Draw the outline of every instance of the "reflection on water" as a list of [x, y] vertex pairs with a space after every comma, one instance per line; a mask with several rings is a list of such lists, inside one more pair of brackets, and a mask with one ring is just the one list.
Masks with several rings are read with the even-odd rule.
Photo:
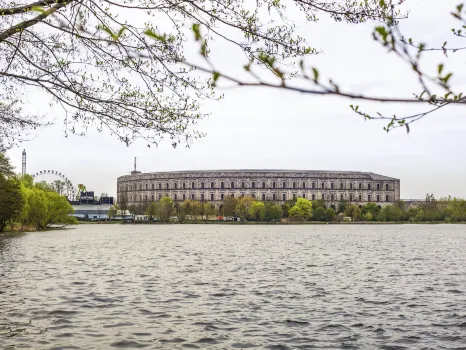
[[342, 348], [365, 349], [458, 348], [466, 345], [466, 226], [458, 225], [383, 226], [329, 225], [286, 226], [144, 225], [83, 225], [74, 230], [0, 237], [0, 348], [83, 349], [108, 348], [192, 349], [259, 348], [275, 349]]

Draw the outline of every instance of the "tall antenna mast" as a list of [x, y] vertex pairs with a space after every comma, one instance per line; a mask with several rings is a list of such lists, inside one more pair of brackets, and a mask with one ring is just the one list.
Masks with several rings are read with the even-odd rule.
[[137, 157], [135, 157], [134, 160], [134, 169], [135, 170], [131, 171], [131, 175], [133, 175], [140, 174], [141, 172], [137, 170]]
[[24, 177], [26, 174], [26, 153], [25, 149], [23, 149], [22, 156], [22, 176]]

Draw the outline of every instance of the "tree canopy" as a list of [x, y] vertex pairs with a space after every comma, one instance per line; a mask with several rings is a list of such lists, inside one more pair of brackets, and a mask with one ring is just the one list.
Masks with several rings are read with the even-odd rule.
[[[257, 0], [201, 0], [197, 1], [145, 0], [120, 1], [100, 0], [42, 0], [27, 2], [16, 0], [0, 0], [0, 139], [9, 146], [25, 137], [25, 130], [32, 130], [51, 122], [42, 118], [45, 111], [30, 114], [23, 111], [23, 97], [27, 91], [36, 90], [48, 97], [51, 104], [59, 106], [66, 133], [84, 134], [89, 128], [109, 131], [127, 145], [137, 138], [147, 139], [149, 146], [167, 136], [175, 146], [184, 140], [203, 135], [192, 127], [205, 115], [200, 108], [200, 101], [205, 98], [221, 98], [212, 91], [219, 78], [235, 81], [226, 74], [218, 72], [210, 64], [208, 69], [197, 67], [186, 60], [186, 40], [192, 37], [199, 42], [201, 55], [208, 60], [211, 40], [222, 40], [244, 53], [246, 64], [245, 69], [253, 75], [253, 66], [261, 66], [279, 78], [278, 87], [292, 88], [285, 82], [302, 70], [282, 71], [283, 63], [287, 68], [293, 59], [316, 54], [320, 51], [310, 46], [303, 37], [297, 35], [295, 24], [287, 17], [296, 11], [307, 21], [317, 22], [321, 15], [329, 16], [335, 20], [356, 23], [375, 21], [380, 24], [376, 30], [377, 37], [384, 45], [396, 47], [390, 41], [395, 37], [394, 24], [404, 16], [398, 10], [398, 5], [383, 0], [343, 1], [323, 0]], [[311, 69], [313, 76], [309, 79], [324, 88], [316, 93], [354, 97], [339, 91], [336, 85], [320, 83], [317, 69]], [[191, 71], [195, 68], [211, 72], [210, 77]], [[431, 95], [427, 94], [428, 99], [436, 101]], [[263, 81], [253, 85], [266, 85]], [[442, 75], [446, 86], [448, 79]], [[462, 18], [461, 8], [457, 17]]]

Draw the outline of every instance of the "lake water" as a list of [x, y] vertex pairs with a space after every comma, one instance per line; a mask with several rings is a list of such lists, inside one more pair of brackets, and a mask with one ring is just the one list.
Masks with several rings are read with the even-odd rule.
[[153, 349], [307, 349], [311, 348], [382, 349], [466, 349], [466, 225], [310, 225], [296, 226], [160, 225], [81, 225], [75, 230], [0, 236], [0, 349], [71, 349], [144, 348]]

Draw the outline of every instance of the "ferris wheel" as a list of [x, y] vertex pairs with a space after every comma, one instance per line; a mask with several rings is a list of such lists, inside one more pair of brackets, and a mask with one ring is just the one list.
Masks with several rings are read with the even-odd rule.
[[67, 197], [71, 201], [76, 199], [76, 190], [69, 178], [63, 174], [55, 170], [43, 170], [31, 175], [36, 182], [38, 178], [55, 177], [59, 177], [62, 181], [57, 182], [55, 181], [50, 184], [54, 189], [58, 193]]

